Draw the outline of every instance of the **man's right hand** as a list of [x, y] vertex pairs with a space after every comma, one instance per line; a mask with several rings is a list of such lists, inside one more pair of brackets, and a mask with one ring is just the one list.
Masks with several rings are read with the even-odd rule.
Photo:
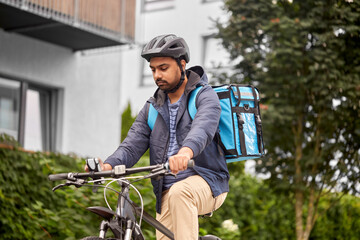
[[182, 147], [177, 154], [170, 157], [169, 159], [169, 163], [171, 171], [173, 174], [177, 174], [179, 171], [183, 171], [187, 169], [188, 161], [193, 158], [193, 152], [190, 148], [186, 147]]
[[[102, 171], [112, 170], [112, 166], [110, 164], [104, 163], [103, 162], [100, 158], [98, 158], [100, 165]], [[87, 164], [85, 164], [84, 169], [86, 172], [89, 172], [89, 168], [88, 168]]]

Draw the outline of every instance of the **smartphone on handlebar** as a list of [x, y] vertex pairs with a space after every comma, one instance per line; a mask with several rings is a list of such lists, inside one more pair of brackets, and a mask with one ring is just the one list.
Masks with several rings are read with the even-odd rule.
[[[87, 160], [86, 158], [86, 163], [88, 167], [90, 173], [91, 172], [100, 172], [102, 171], [100, 161], [98, 158], [88, 158]], [[99, 178], [94, 177], [93, 179], [95, 180], [99, 179], [103, 179], [103, 177], [97, 177]], [[95, 191], [98, 189], [95, 187], [94, 186], [93, 191]], [[104, 184], [104, 181], [101, 181], [102, 184]]]

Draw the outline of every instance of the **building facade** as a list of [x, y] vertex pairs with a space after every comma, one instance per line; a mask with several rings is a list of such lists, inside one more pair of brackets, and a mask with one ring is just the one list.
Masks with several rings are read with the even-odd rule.
[[[214, 39], [215, 25], [212, 19], [224, 18], [222, 11], [223, 1], [187, 0], [111, 0], [107, 1], [91, 0], [62, 1], [58, 0], [38, 1], [0, 0], [0, 43], [0, 132], [9, 134], [19, 141], [25, 149], [31, 150], [52, 151], [105, 158], [115, 150], [120, 143], [121, 113], [130, 101], [134, 115], [140, 110], [147, 99], [152, 95], [156, 88], [147, 63], [140, 57], [142, 45], [157, 35], [171, 33], [181, 36], [187, 41], [191, 50], [191, 59], [188, 66], [202, 65], [208, 70], [219, 63], [227, 65], [227, 57], [222, 50], [218, 40]], [[17, 20], [7, 23], [3, 19], [11, 19], [10, 13], [15, 14]], [[19, 19], [25, 19], [23, 23], [13, 26]], [[40, 19], [29, 19], [34, 16]]]

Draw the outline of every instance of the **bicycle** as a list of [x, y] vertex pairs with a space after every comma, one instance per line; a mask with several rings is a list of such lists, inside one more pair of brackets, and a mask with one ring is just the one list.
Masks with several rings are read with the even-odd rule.
[[[145, 211], [144, 208], [141, 194], [132, 183], [138, 181], [150, 178], [159, 179], [171, 173], [168, 164], [160, 164], [143, 167], [127, 168], [123, 165], [115, 166], [113, 170], [107, 171], [101, 171], [97, 164], [93, 162], [87, 166], [92, 166], [90, 169], [95, 171], [79, 173], [68, 173], [52, 174], [48, 176], [50, 181], [66, 180], [67, 182], [56, 186], [51, 190], [55, 191], [60, 188], [73, 185], [77, 187], [85, 186], [94, 188], [104, 187], [104, 197], [107, 207], [97, 206], [89, 207], [86, 209], [100, 216], [104, 219], [100, 224], [99, 236], [91, 236], [83, 238], [82, 240], [99, 240], [103, 239], [130, 240], [143, 240], [145, 239], [141, 230], [141, 224], [142, 220], [146, 221], [150, 225], [164, 234], [170, 239], [174, 240], [174, 234], [167, 228]], [[112, 210], [107, 200], [106, 193], [107, 189], [119, 194], [115, 211]], [[142, 206], [137, 206], [130, 198], [130, 188], [134, 189], [138, 195]], [[200, 236], [198, 240], [222, 240], [214, 235], [207, 235], [205, 236]], [[122, 190], [118, 191], [109, 186], [112, 182], [117, 182]], [[106, 234], [110, 228], [115, 238], [106, 238]], [[142, 172], [150, 172], [143, 176], [128, 176]], [[188, 167], [194, 166], [194, 161], [190, 159]], [[88, 178], [94, 179], [88, 182]], [[129, 180], [134, 179], [133, 182]], [[93, 183], [92, 185], [88, 183]]]

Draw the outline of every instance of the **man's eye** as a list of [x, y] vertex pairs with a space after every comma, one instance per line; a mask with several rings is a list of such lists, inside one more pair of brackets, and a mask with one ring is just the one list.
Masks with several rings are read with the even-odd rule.
[[166, 71], [168, 68], [169, 67], [165, 67], [161, 68], [162, 71]]

